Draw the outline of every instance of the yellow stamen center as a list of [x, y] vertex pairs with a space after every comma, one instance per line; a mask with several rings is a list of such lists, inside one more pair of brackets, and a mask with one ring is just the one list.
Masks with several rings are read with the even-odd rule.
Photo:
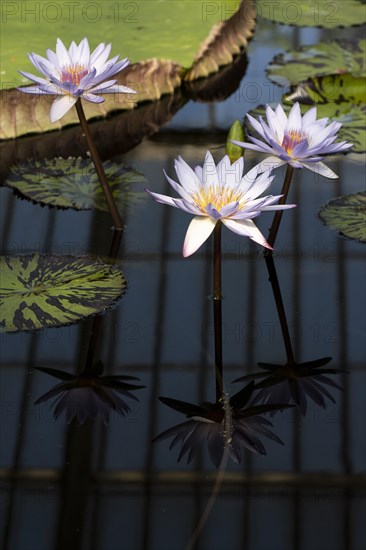
[[286, 132], [283, 139], [281, 146], [285, 149], [288, 154], [291, 155], [295, 146], [300, 143], [301, 143], [306, 140], [307, 140], [307, 134], [300, 130], [291, 130], [287, 132]]
[[76, 64], [71, 66], [63, 67], [60, 78], [61, 82], [70, 82], [77, 86], [79, 85], [82, 78], [88, 74], [88, 69], [81, 65]]
[[[232, 189], [228, 188], [221, 189], [217, 190], [217, 188], [213, 187], [203, 188], [197, 193], [191, 196], [196, 205], [201, 211], [206, 213], [206, 208], [210, 203], [218, 211], [228, 204], [234, 202], [240, 202], [243, 198], [242, 194]], [[244, 202], [243, 200], [242, 203], [239, 207], [239, 209], [243, 206]]]

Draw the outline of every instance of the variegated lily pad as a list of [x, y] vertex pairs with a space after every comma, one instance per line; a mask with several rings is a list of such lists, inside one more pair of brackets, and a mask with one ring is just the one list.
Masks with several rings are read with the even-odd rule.
[[126, 281], [124, 275], [118, 267], [86, 257], [61, 256], [32, 254], [32, 255], [9, 257], [0, 257], [1, 286], [0, 291], [0, 329], [6, 332], [29, 331], [60, 326], [76, 322], [83, 318], [107, 310], [126, 290]]
[[353, 26], [358, 26], [366, 23], [365, 10], [365, 6], [361, 0], [338, 0], [314, 2], [310, 2], [306, 0], [277, 0], [273, 2], [266, 0], [256, 0], [258, 18], [262, 17], [277, 23], [304, 27], [308, 26], [312, 27], [333, 28]]
[[348, 73], [357, 78], [366, 77], [366, 40], [356, 40], [343, 38], [332, 42], [303, 46], [298, 49], [278, 54], [273, 59], [267, 68], [267, 72], [268, 78], [282, 86], [293, 84], [315, 77]]
[[351, 239], [354, 239], [362, 242], [366, 242], [366, 192], [359, 192], [359, 193], [347, 195], [331, 200], [327, 205], [323, 206], [319, 212], [319, 216], [327, 226], [338, 231], [343, 235]]
[[[61, 158], [30, 160], [18, 163], [13, 166], [5, 183], [26, 198], [40, 204], [65, 208], [72, 208], [78, 210], [88, 210], [93, 208], [104, 211], [108, 211], [108, 207], [93, 164], [90, 159], [72, 158], [65, 159]], [[145, 199], [146, 194], [142, 190], [146, 180], [141, 173], [127, 166], [107, 161], [104, 165], [105, 173], [117, 205], [121, 208]], [[141, 191], [130, 191], [134, 184], [140, 184]]]
[[311, 78], [304, 82], [300, 82], [293, 92], [288, 95], [285, 99], [292, 102], [297, 101], [314, 104], [332, 103], [338, 105], [345, 102], [355, 105], [365, 104], [365, 79], [355, 77], [349, 73], [340, 75], [330, 75]]

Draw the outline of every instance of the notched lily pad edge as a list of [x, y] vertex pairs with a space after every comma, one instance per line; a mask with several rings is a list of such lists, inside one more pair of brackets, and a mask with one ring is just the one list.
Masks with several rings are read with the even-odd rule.
[[[81, 317], [77, 320], [63, 323], [58, 325], [40, 327], [36, 329], [21, 329], [9, 331], [4, 328], [4, 324], [0, 321], [0, 334], [10, 334], [27, 333], [31, 334], [40, 332], [45, 330], [60, 329], [60, 328], [72, 326], [93, 318], [99, 315], [104, 315], [116, 308], [119, 302], [128, 291], [127, 280], [122, 270], [120, 270], [124, 279], [122, 288], [118, 296], [113, 299], [107, 307], [100, 311], [97, 311]], [[102, 258], [101, 256], [93, 257], [92, 255], [76, 256], [71, 255], [40, 253], [34, 253], [11, 255], [8, 254], [0, 255], [0, 258], [12, 259], [15, 258], [22, 259], [20, 258], [32, 257], [36, 254], [43, 257], [47, 256], [50, 257], [58, 257], [69, 258], [73, 260], [86, 258], [95, 262], [97, 261], [103, 264], [107, 267], [119, 267], [120, 263], [109, 263], [107, 258]], [[111, 258], [108, 259], [113, 261]]]

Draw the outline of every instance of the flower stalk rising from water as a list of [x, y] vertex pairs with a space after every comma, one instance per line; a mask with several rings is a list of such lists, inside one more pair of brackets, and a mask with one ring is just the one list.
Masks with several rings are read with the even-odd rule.
[[51, 122], [56, 122], [68, 112], [80, 97], [92, 103], [100, 103], [105, 101], [99, 94], [122, 93], [136, 93], [136, 91], [126, 86], [117, 85], [117, 79], [108, 80], [126, 67], [129, 63], [128, 59], [119, 60], [119, 55], [108, 60], [111, 49], [111, 44], [106, 45], [102, 42], [91, 54], [87, 38], [82, 39], [79, 45], [72, 41], [68, 50], [58, 37], [56, 45], [56, 52], [48, 49], [46, 53], [47, 59], [35, 53], [27, 54], [32, 63], [43, 76], [39, 77], [27, 72], [19, 71], [23, 76], [33, 81], [35, 85], [18, 88], [23, 92], [33, 94], [44, 94], [55, 95], [56, 99], [51, 106], [50, 117]]
[[263, 212], [291, 208], [297, 205], [276, 205], [280, 197], [271, 195], [258, 198], [270, 185], [274, 177], [267, 171], [261, 174], [258, 165], [243, 176], [244, 164], [243, 156], [232, 164], [227, 155], [216, 165], [210, 152], [207, 152], [203, 166], [196, 166], [194, 170], [180, 157], [175, 161], [175, 169], [180, 183], [175, 182], [164, 172], [173, 189], [179, 194], [181, 198], [174, 198], [147, 190], [150, 195], [158, 202], [178, 208], [195, 216], [188, 227], [183, 247], [183, 256], [187, 257], [196, 252], [212, 233], [217, 223], [221, 222], [230, 230], [242, 236], [248, 237], [266, 248], [271, 248], [260, 231], [252, 220]]

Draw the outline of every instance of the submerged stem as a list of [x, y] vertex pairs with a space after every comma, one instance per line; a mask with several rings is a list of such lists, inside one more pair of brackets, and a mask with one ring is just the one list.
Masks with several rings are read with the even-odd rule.
[[223, 391], [223, 376], [222, 353], [222, 305], [221, 282], [221, 232], [222, 224], [220, 220], [216, 224], [214, 231], [214, 254], [213, 277], [213, 296], [214, 318], [215, 351], [215, 368], [216, 390], [216, 400], [221, 399]]
[[[270, 228], [268, 239], [267, 238], [268, 243], [272, 248], [274, 245], [282, 218], [283, 210], [277, 210], [275, 213], [272, 224]], [[278, 205], [285, 204], [286, 202], [294, 169], [290, 164], [288, 164], [284, 181], [281, 192], [281, 197], [278, 202]]]
[[115, 229], [122, 230], [123, 228], [123, 223], [115, 203], [111, 190], [107, 181], [103, 166], [97, 150], [94, 143], [84, 112], [81, 101], [79, 97], [75, 105], [82, 129], [85, 135], [89, 150], [101, 185], [110, 211], [114, 223]]

